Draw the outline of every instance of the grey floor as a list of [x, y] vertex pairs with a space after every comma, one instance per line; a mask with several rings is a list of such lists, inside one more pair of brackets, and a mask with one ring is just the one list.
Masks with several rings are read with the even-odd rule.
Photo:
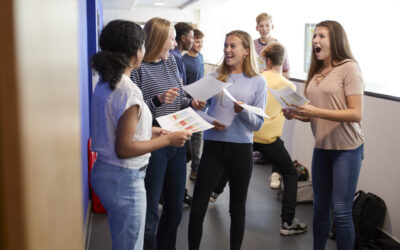
[[[271, 172], [270, 165], [254, 165], [251, 182], [248, 193], [246, 216], [246, 224], [245, 233], [242, 246], [242, 250], [265, 250], [269, 249], [274, 250], [307, 250], [312, 249], [312, 205], [298, 205], [296, 211], [296, 217], [308, 224], [308, 232], [300, 235], [290, 236], [283, 236], [279, 235], [281, 202], [276, 199], [276, 191], [269, 188], [269, 182], [268, 178]], [[216, 203], [210, 203], [204, 222], [203, 232], [203, 236], [201, 244], [201, 249], [206, 250], [229, 250], [229, 236], [230, 220], [228, 211], [229, 197], [229, 188], [227, 187], [224, 192], [218, 199]], [[85, 249], [94, 250], [105, 250], [111, 249], [111, 241], [106, 214], [99, 214], [91, 213], [89, 218], [90, 224], [88, 231], [87, 245]], [[176, 246], [177, 250], [183, 250], [188, 249], [187, 236], [188, 223], [190, 208], [185, 208], [182, 220], [179, 228]], [[328, 240], [326, 250], [336, 249], [336, 245], [334, 241]], [[188, 179], [187, 186], [191, 194], [194, 183]]]

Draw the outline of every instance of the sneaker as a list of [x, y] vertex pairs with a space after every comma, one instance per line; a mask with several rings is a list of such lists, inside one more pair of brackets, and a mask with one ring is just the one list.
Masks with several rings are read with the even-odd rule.
[[191, 180], [195, 181], [197, 176], [197, 172], [193, 171], [190, 173], [189, 179], [190, 177], [190, 181]]
[[211, 202], [216, 202], [216, 200], [218, 197], [220, 195], [214, 192], [211, 194], [210, 201]]
[[271, 174], [271, 178], [270, 187], [273, 189], [277, 189], [279, 188], [281, 183], [280, 179], [280, 175], [276, 172], [274, 172]]
[[192, 197], [187, 193], [187, 189], [186, 188], [184, 197], [183, 206], [184, 208], [188, 207], [192, 205]]
[[299, 234], [303, 233], [307, 231], [307, 225], [304, 223], [300, 223], [298, 219], [294, 218], [290, 224], [289, 224], [286, 222], [282, 222], [280, 232], [281, 235], [286, 236], [290, 235]]

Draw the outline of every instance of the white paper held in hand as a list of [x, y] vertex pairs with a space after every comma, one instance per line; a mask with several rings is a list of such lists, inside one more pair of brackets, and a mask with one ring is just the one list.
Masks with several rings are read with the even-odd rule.
[[286, 87], [282, 89], [276, 89], [268, 88], [270, 92], [276, 99], [281, 105], [284, 108], [288, 108], [292, 105], [302, 106], [310, 102], [304, 97], [291, 88], [290, 87]]
[[192, 108], [189, 107], [187, 108], [171, 114], [166, 115], [156, 118], [157, 122], [160, 124], [161, 128], [174, 132], [176, 131], [187, 130], [193, 132], [198, 132], [206, 130], [215, 127], [209, 123], [199, 116]]
[[[264, 117], [268, 119], [270, 118], [265, 112], [265, 111], [258, 107], [253, 106], [245, 104], [238, 104], [243, 108], [260, 116]], [[225, 95], [227, 95], [233, 102], [237, 102], [237, 101], [227, 89], [222, 90], [224, 91]]]
[[198, 100], [206, 101], [212, 97], [217, 94], [222, 90], [230, 86], [233, 83], [226, 83], [218, 80], [214, 77], [208, 75], [189, 85], [187, 85], [183, 86], [183, 90], [186, 92], [194, 98]]

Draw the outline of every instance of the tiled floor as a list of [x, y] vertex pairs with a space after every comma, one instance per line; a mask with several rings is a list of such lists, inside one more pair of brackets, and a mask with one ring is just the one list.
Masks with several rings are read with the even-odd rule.
[[[277, 191], [270, 189], [268, 177], [271, 171], [269, 165], [255, 165], [253, 170], [252, 179], [250, 184], [247, 202], [246, 219], [246, 227], [242, 247], [243, 250], [307, 250], [312, 249], [312, 205], [298, 205], [296, 213], [296, 217], [308, 224], [309, 230], [304, 234], [293, 236], [283, 236], [279, 235], [281, 202], [277, 200], [276, 195]], [[230, 220], [228, 211], [229, 197], [229, 188], [226, 188], [225, 192], [219, 197], [216, 203], [210, 203], [204, 223], [203, 234], [201, 245], [201, 249], [208, 250], [229, 250], [229, 236]], [[89, 250], [102, 250], [111, 249], [111, 241], [108, 226], [107, 218], [105, 214], [91, 214], [91, 225], [87, 241]], [[188, 221], [190, 208], [186, 208], [179, 228], [176, 246], [177, 250], [183, 250], [188, 249], [187, 236]], [[336, 245], [334, 241], [328, 240], [326, 250], [336, 249]], [[192, 194], [193, 182], [189, 180], [187, 184], [190, 193]]]

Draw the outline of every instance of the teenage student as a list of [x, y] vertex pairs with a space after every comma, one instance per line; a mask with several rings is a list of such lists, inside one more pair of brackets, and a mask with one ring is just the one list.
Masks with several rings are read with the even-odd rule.
[[[256, 24], [257, 22], [256, 30], [259, 32], [260, 36], [259, 38], [254, 40], [255, 49], [260, 58], [265, 61], [265, 65], [267, 63], [265, 58], [262, 54], [263, 49], [271, 42], [278, 41], [272, 37], [272, 30], [274, 29], [274, 25], [272, 20], [272, 16], [266, 13], [260, 13], [256, 18]], [[277, 170], [273, 164], [270, 184], [270, 188], [276, 189], [280, 187], [280, 176]], [[285, 53], [284, 60], [282, 68], [282, 75], [289, 80], [290, 76], [290, 67], [288, 59], [287, 53]]]
[[[194, 37], [194, 42], [191, 48], [182, 58], [186, 69], [186, 83], [190, 84], [200, 79], [204, 76], [204, 66], [203, 55], [201, 54], [201, 50], [203, 46], [203, 39], [204, 35], [203, 32], [197, 29], [193, 29]], [[192, 134], [191, 141], [192, 151], [191, 172], [189, 176], [191, 180], [195, 180], [197, 176], [197, 173], [200, 161], [200, 155], [202, 136], [202, 132], [198, 132]]]
[[227, 89], [239, 102], [234, 102], [222, 92], [208, 100], [208, 108], [207, 113], [199, 112], [204, 118], [216, 127], [204, 132], [204, 147], [195, 184], [192, 207], [190, 213], [188, 234], [189, 250], [198, 250], [200, 246], [204, 217], [206, 213], [210, 196], [223, 172], [227, 171], [229, 175], [230, 193], [230, 210], [231, 220], [230, 249], [236, 250], [241, 248], [245, 225], [245, 212], [247, 193], [253, 166], [253, 132], [261, 128], [263, 121], [262, 117], [243, 109], [239, 104], [241, 102], [264, 109], [267, 92], [265, 81], [257, 72], [254, 57], [254, 46], [250, 35], [243, 31], [235, 30], [226, 35], [224, 46], [224, 59], [220, 67], [213, 75], [220, 81], [233, 83]]
[[[145, 233], [144, 249], [158, 250], [167, 249], [175, 249], [177, 229], [181, 219], [186, 179], [186, 152], [185, 147], [180, 148], [172, 146], [167, 146], [153, 152], [150, 157], [145, 180], [145, 185], [147, 193], [147, 207]], [[205, 103], [187, 98], [182, 88], [182, 79], [178, 72], [177, 66], [174, 57], [168, 52], [176, 46], [175, 35], [175, 30], [169, 21], [161, 18], [152, 18], [145, 24], [144, 29], [146, 36], [145, 46], [146, 50], [142, 63], [139, 68], [132, 71], [131, 78], [142, 91], [144, 101], [148, 105], [153, 116], [153, 125], [159, 126], [155, 118], [175, 112], [190, 106], [196, 109], [204, 109]], [[163, 207], [161, 217], [159, 219], [158, 206], [160, 199], [161, 193], [163, 193]]]
[[[193, 28], [190, 24], [184, 22], [180, 22], [174, 25], [176, 34], [176, 38], [177, 46], [169, 52], [173, 55], [177, 64], [179, 73], [183, 81], [183, 85], [187, 85], [186, 78], [186, 68], [183, 59], [182, 55], [183, 51], [187, 51], [191, 49], [194, 41], [194, 37]], [[192, 148], [191, 141], [186, 141], [186, 157], [187, 157], [186, 161], [189, 162], [192, 158]], [[192, 201], [192, 197], [188, 194], [187, 189], [185, 189], [183, 206], [186, 207], [190, 206]]]
[[146, 206], [146, 193], [144, 185], [144, 179], [149, 158], [150, 152], [169, 145], [178, 147], [182, 147], [191, 134], [187, 132], [179, 132], [167, 134], [160, 128], [152, 127], [152, 115], [144, 101], [140, 90], [129, 78], [132, 69], [138, 68], [145, 52], [144, 43], [145, 35], [140, 26], [130, 21], [114, 20], [105, 26], [100, 37], [100, 47], [102, 51], [95, 54], [91, 59], [92, 68], [100, 75], [100, 80], [96, 86], [92, 98], [92, 122], [91, 126], [92, 134], [92, 150], [98, 153], [98, 157], [91, 172], [91, 185], [107, 211], [112, 241], [112, 249], [137, 250], [143, 249], [143, 242]]
[[[253, 150], [261, 153], [263, 157], [269, 159], [283, 178], [284, 187], [282, 203], [281, 218], [281, 222], [280, 235], [290, 235], [302, 233], [306, 231], [307, 227], [305, 223], [301, 223], [295, 217], [297, 190], [297, 172], [293, 165], [292, 160], [284, 145], [284, 142], [279, 138], [281, 137], [285, 119], [282, 111], [282, 107], [273, 95], [268, 93], [268, 97], [265, 112], [270, 118], [265, 120], [262, 128], [254, 133], [254, 139]], [[276, 89], [281, 89], [289, 87], [295, 90], [295, 85], [282, 76], [282, 67], [284, 59], [285, 51], [284, 47], [277, 42], [273, 42], [266, 46], [262, 53], [267, 63], [267, 70], [261, 74], [265, 79], [269, 88]]]
[[312, 178], [314, 197], [313, 203], [314, 209], [313, 223], [314, 243], [314, 250], [320, 250], [325, 249], [326, 242], [330, 228], [330, 216], [332, 207], [336, 228], [337, 249], [344, 250], [353, 250], [355, 236], [352, 215], [352, 206], [363, 157], [363, 144], [364, 138], [360, 123], [362, 118], [363, 108], [363, 93], [364, 85], [359, 66], [353, 57], [347, 37], [343, 28], [338, 22], [329, 20], [317, 23], [312, 42], [313, 50], [311, 58], [311, 63], [305, 88], [305, 95], [310, 100], [310, 104], [283, 110], [286, 118], [290, 119], [294, 118], [306, 122], [310, 122], [312, 131], [315, 138], [315, 145], [312, 162]]

